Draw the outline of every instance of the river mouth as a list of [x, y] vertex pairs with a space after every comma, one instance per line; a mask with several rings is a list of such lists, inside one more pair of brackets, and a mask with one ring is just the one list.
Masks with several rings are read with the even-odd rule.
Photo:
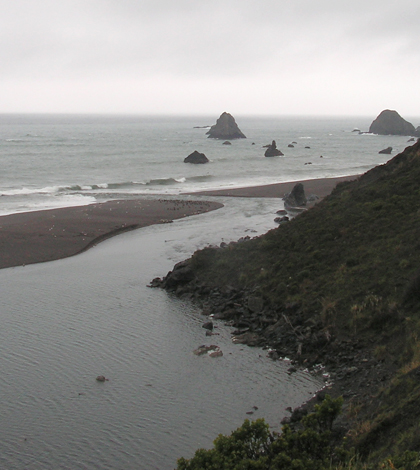
[[[264, 350], [235, 344], [231, 340], [231, 329], [216, 321], [215, 337], [206, 337], [202, 324], [206, 319], [195, 305], [172, 296], [158, 289], [148, 289], [147, 284], [153, 277], [164, 275], [173, 265], [206, 244], [258, 234], [274, 227], [275, 209], [279, 209], [280, 201], [250, 199], [225, 202], [227, 207], [201, 216], [181, 220], [169, 225], [149, 227], [120, 235], [97, 246], [85, 253], [63, 260], [0, 271], [2, 289], [0, 342], [2, 389], [1, 413], [6, 424], [0, 431], [0, 466], [7, 469], [38, 468], [138, 469], [174, 468], [178, 457], [190, 457], [198, 447], [210, 447], [218, 433], [229, 433], [247, 419], [265, 418], [278, 431], [281, 419], [287, 414], [286, 407], [296, 407], [311, 397], [322, 385], [320, 379], [302, 371], [288, 375], [290, 364], [284, 361], [271, 361]], [[223, 352], [223, 357], [195, 356], [192, 351], [202, 344], [216, 344]], [[100, 374], [110, 380], [103, 382], [95, 381]]]

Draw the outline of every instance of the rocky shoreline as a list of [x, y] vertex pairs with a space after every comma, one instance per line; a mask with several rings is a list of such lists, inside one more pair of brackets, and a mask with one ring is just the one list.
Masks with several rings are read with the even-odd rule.
[[[209, 329], [209, 323], [215, 320], [222, 321], [227, 325], [232, 327], [232, 342], [254, 347], [260, 347], [267, 351], [267, 356], [273, 360], [291, 359], [291, 366], [288, 371], [291, 375], [300, 368], [324, 375], [325, 387], [313, 399], [294, 410], [290, 416], [285, 418], [284, 422], [297, 422], [327, 393], [334, 397], [343, 396], [344, 400], [343, 413], [336, 422], [342, 433], [349, 433], [357, 418], [351, 411], [361, 404], [369, 405], [379, 388], [391, 379], [394, 369], [373, 355], [372, 345], [362, 340], [336, 337], [325, 328], [321, 321], [304, 321], [298, 304], [289, 304], [280, 312], [265, 303], [264, 299], [255, 291], [238, 290], [228, 285], [221, 287], [209, 287], [199, 280], [192, 269], [190, 259], [177, 264], [164, 278], [154, 278], [148, 286], [162, 288], [183, 299], [197, 304], [208, 319], [205, 328]], [[240, 239], [237, 243], [246, 243], [247, 239]], [[227, 246], [214, 249], [223, 249]]]

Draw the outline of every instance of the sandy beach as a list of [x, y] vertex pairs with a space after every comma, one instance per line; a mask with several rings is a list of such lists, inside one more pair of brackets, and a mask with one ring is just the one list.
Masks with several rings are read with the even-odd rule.
[[270, 184], [261, 186], [226, 189], [211, 191], [205, 191], [192, 193], [196, 195], [211, 196], [249, 197], [253, 197], [282, 198], [293, 189], [294, 185], [298, 183], [303, 183], [306, 195], [315, 194], [321, 199], [331, 193], [337, 184], [341, 182], [356, 179], [358, 175], [353, 176], [348, 176], [332, 178], [313, 179], [290, 182]]
[[[167, 200], [163, 199], [149, 200], [141, 200], [114, 201], [89, 205], [7, 215], [0, 217], [0, 269], [5, 268], [55, 260], [78, 254], [106, 239], [123, 232], [155, 224], [166, 223], [184, 217], [204, 213], [224, 206], [217, 201], [203, 201]], [[292, 182], [253, 187], [200, 192], [193, 195], [207, 196], [264, 197], [281, 198], [292, 189], [297, 182]], [[338, 182], [356, 178], [354, 176], [301, 181], [307, 195], [315, 193], [320, 199], [329, 194]]]

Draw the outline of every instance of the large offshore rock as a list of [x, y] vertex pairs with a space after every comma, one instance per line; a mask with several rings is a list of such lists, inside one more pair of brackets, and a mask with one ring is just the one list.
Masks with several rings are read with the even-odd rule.
[[233, 116], [228, 113], [224, 112], [219, 118], [216, 123], [216, 124], [211, 127], [207, 134], [209, 138], [222, 139], [226, 140], [227, 139], [232, 140], [230, 139], [246, 138], [239, 128]]
[[379, 115], [372, 123], [368, 132], [381, 135], [396, 135], [411, 136], [416, 135], [416, 130], [412, 124], [401, 117], [396, 111], [392, 110], [383, 110]]

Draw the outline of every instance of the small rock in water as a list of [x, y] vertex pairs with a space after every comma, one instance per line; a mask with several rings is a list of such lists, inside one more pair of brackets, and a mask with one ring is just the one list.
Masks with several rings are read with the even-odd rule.
[[223, 352], [220, 350], [215, 350], [217, 351], [212, 351], [208, 353], [209, 356], [213, 358], [214, 357], [221, 357], [223, 356]]
[[214, 336], [219, 335], [219, 333], [215, 333], [211, 331], [206, 331], [206, 336]]
[[[208, 353], [211, 355], [211, 353], [215, 352], [219, 352], [222, 354], [218, 354], [219, 356], [223, 355], [223, 354], [218, 346], [214, 345], [206, 346], [208, 345], [202, 345], [192, 352], [196, 355], [202, 355]], [[210, 357], [216, 357], [218, 356], [216, 355], [212, 356]]]
[[289, 217], [285, 216], [281, 217], [277, 217], [274, 219], [274, 223], [275, 222], [279, 224], [286, 222], [290, 221], [289, 220]]
[[210, 322], [205, 322], [202, 326], [202, 328], [204, 328], [211, 331], [213, 330], [214, 326], [213, 322], [209, 321]]
[[106, 376], [101, 375], [99, 376], [97, 376], [96, 379], [98, 382], [104, 382], [110, 380], [104, 377]]
[[391, 154], [392, 151], [392, 147], [388, 147], [378, 152], [380, 154]]

